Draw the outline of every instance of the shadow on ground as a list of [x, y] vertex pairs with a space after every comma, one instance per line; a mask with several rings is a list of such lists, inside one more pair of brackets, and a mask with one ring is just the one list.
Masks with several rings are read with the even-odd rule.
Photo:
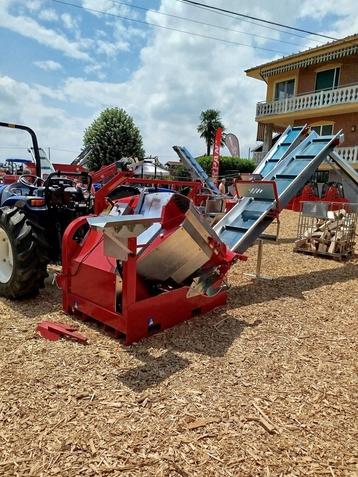
[[[298, 275], [280, 277], [269, 281], [255, 281], [232, 288], [229, 292], [228, 304], [204, 316], [200, 316], [174, 328], [158, 334], [126, 349], [132, 356], [142, 362], [138, 367], [127, 370], [118, 375], [118, 379], [125, 385], [135, 391], [140, 392], [158, 384], [191, 365], [190, 361], [187, 357], [177, 354], [188, 352], [210, 357], [221, 357], [225, 355], [232, 344], [242, 333], [248, 327], [255, 327], [260, 325], [260, 320], [250, 323], [232, 316], [226, 312], [248, 305], [257, 304], [287, 297], [303, 299], [305, 291], [313, 290], [320, 287], [344, 282], [358, 278], [358, 264], [348, 263], [343, 266], [331, 269], [311, 272]], [[36, 299], [16, 302], [6, 302], [16, 315], [22, 315], [34, 319], [34, 325], [48, 313], [56, 312], [56, 321], [61, 321], [61, 292], [47, 284], [46, 288]], [[159, 356], [153, 357], [153, 349], [159, 350]]]
[[[200, 354], [210, 357], [221, 357], [225, 355], [232, 344], [242, 333], [248, 327], [255, 327], [261, 324], [261, 319], [251, 323], [235, 318], [227, 313], [229, 310], [252, 304], [257, 304], [286, 297], [304, 298], [303, 292], [325, 286], [358, 278], [358, 266], [353, 264], [346, 264], [345, 266], [333, 269], [312, 272], [294, 276], [287, 276], [268, 281], [257, 281], [232, 288], [229, 293], [229, 301], [225, 308], [214, 311], [205, 316], [198, 317], [186, 323], [147, 339], [136, 345], [127, 348], [127, 352], [143, 363], [137, 367], [126, 371], [118, 376], [119, 380], [125, 385], [135, 391], [141, 392], [148, 388], [156, 385], [178, 372], [191, 365], [189, 359], [177, 354], [185, 352]], [[166, 351], [158, 357], [152, 357], [151, 352], [155, 348]], [[225, 322], [225, 326], [221, 326]]]
[[[129, 353], [144, 364], [126, 371], [118, 376], [119, 380], [128, 387], [137, 392], [141, 392], [150, 387], [155, 386], [178, 372], [191, 365], [190, 360], [177, 353], [182, 352], [197, 353], [211, 357], [217, 357], [224, 356], [234, 340], [239, 337], [245, 328], [258, 326], [262, 323], [259, 319], [252, 323], [248, 323], [242, 320], [236, 319], [227, 314], [222, 315], [222, 311], [203, 316], [192, 321], [166, 331], [143, 341], [139, 344], [128, 348]], [[165, 351], [158, 357], [154, 357], [150, 353], [155, 348]], [[225, 332], [220, 330], [220, 326], [225, 320]]]
[[[247, 284], [231, 288], [230, 295], [230, 303], [237, 306], [244, 306], [257, 303], [261, 303], [281, 298], [290, 297], [304, 299], [304, 292], [325, 286], [332, 285], [336, 283], [344, 282], [358, 278], [358, 265], [353, 263], [348, 263], [343, 266], [331, 269], [315, 271], [298, 275], [286, 276], [276, 278], [268, 281], [260, 280], [247, 283]], [[317, 258], [312, 257], [313, 260]]]

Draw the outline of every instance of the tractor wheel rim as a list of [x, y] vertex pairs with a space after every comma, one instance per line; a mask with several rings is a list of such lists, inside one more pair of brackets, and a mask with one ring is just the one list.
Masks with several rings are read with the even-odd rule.
[[0, 283], [7, 283], [10, 279], [12, 275], [13, 271], [13, 255], [12, 246], [8, 235], [4, 229], [0, 226]]

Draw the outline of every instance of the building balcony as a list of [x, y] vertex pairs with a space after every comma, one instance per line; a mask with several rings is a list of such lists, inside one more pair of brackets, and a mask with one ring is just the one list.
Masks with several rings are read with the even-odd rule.
[[336, 150], [337, 154], [343, 159], [350, 163], [358, 163], [358, 146], [354, 146], [350, 147], [337, 147]]
[[[335, 151], [340, 157], [348, 162], [348, 163], [353, 164], [358, 164], [358, 146], [352, 146], [350, 147], [336, 147]], [[257, 165], [261, 162], [265, 155], [265, 153], [261, 152], [253, 152], [252, 157], [252, 158], [255, 162]]]
[[284, 99], [268, 102], [261, 102], [257, 103], [256, 114], [256, 120], [263, 122], [269, 122], [279, 117], [289, 118], [312, 117], [322, 113], [328, 113], [327, 108], [332, 109], [332, 113], [337, 114], [356, 111], [358, 102], [358, 82], [351, 85], [299, 95]]

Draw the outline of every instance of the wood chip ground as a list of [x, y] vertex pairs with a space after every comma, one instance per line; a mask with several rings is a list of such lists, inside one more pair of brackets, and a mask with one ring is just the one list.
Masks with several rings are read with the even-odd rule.
[[281, 242], [265, 244], [262, 274], [273, 276], [271, 281], [253, 282], [243, 276], [243, 272], [255, 272], [257, 245], [248, 250], [249, 261], [236, 265], [229, 277], [231, 287], [227, 306], [127, 348], [95, 324], [76, 322], [80, 332], [88, 336], [90, 343], [86, 346], [67, 341], [49, 342], [35, 335], [36, 324], [43, 319], [74, 323], [61, 312], [60, 293], [49, 281], [45, 289], [37, 299], [15, 303], [0, 298], [0, 476], [56, 476], [65, 477], [90, 476], [264, 476], [331, 476], [358, 477], [357, 369], [358, 260], [344, 263], [293, 253], [298, 215], [285, 211], [282, 215]]

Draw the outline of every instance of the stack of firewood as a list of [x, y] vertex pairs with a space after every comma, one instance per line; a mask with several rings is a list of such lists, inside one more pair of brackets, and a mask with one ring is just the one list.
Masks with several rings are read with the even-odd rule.
[[349, 255], [354, 252], [355, 240], [354, 242], [355, 232], [355, 224], [344, 209], [336, 211], [328, 211], [326, 219], [317, 219], [313, 225], [308, 226], [304, 232], [302, 237], [295, 242], [295, 250], [300, 251], [305, 251], [320, 254], [330, 254]]

